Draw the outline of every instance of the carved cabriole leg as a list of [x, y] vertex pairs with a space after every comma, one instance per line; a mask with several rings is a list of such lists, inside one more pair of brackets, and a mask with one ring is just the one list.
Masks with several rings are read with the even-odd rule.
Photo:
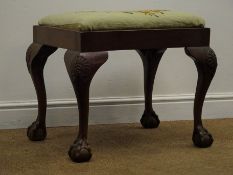
[[73, 86], [77, 99], [79, 110], [79, 132], [77, 138], [71, 146], [69, 151], [69, 155], [72, 160], [76, 162], [84, 162], [90, 160], [92, 155], [91, 150], [87, 142], [88, 123], [89, 101], [89, 89], [91, 81], [96, 72], [106, 61], [108, 57], [108, 52], [101, 52], [81, 53], [77, 52], [68, 50], [65, 55], [65, 62], [68, 73], [72, 82]]
[[186, 54], [191, 57], [194, 61], [196, 65], [198, 73], [198, 79], [194, 103], [194, 128], [193, 135], [192, 139], [195, 145], [202, 148], [208, 147], [212, 145], [213, 141], [212, 135], [203, 127], [202, 122], [201, 116], [202, 114], [202, 109], [206, 93], [215, 74], [217, 66], [217, 59], [215, 54], [213, 50], [209, 47], [186, 47], [185, 50]]
[[28, 69], [35, 87], [36, 92], [38, 101], [38, 115], [36, 121], [32, 123], [32, 125], [28, 127], [27, 134], [28, 138], [33, 141], [37, 141], [44, 140], [46, 136], [46, 123], [45, 125], [46, 112], [47, 102], [46, 97], [46, 93], [44, 81], [43, 72], [44, 66], [47, 60], [47, 58], [57, 50], [57, 48], [44, 45], [41, 45], [34, 43], [29, 46], [29, 47], [26, 54], [26, 60]]
[[154, 80], [157, 69], [160, 61], [166, 49], [154, 49], [152, 50], [137, 50], [143, 62], [144, 72], [144, 84], [145, 104], [145, 110], [140, 121], [143, 127], [146, 128], [153, 128], [158, 127], [160, 122], [158, 116], [154, 111], [152, 105], [152, 95]]

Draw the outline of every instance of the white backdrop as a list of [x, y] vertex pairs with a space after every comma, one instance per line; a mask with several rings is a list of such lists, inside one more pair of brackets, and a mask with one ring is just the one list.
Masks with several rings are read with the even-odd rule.
[[[209, 91], [206, 104], [204, 108], [204, 116], [207, 118], [221, 118], [233, 116], [233, 110], [231, 109], [233, 104], [233, 61], [232, 57], [233, 53], [233, 0], [175, 0], [171, 1], [167, 0], [120, 0], [116, 1], [112, 0], [60, 0], [52, 1], [42, 0], [38, 1], [34, 0], [22, 0], [18, 1], [14, 0], [0, 0], [0, 95], [0, 128], [15, 128], [27, 126], [36, 116], [36, 96], [32, 82], [26, 68], [25, 57], [25, 53], [27, 48], [32, 41], [32, 26], [37, 23], [38, 19], [48, 14], [79, 10], [124, 10], [157, 9], [169, 9], [192, 12], [205, 18], [207, 27], [212, 28], [211, 33], [211, 46], [215, 51], [218, 58], [218, 70]], [[92, 83], [91, 90], [91, 123], [137, 122], [143, 110], [143, 73], [141, 60], [135, 51], [114, 51], [109, 54], [110, 56], [108, 61], [97, 73]], [[161, 62], [155, 82], [154, 99], [155, 107], [157, 103], [157, 110], [163, 120], [192, 119], [192, 100], [195, 89], [197, 76], [196, 69], [191, 59], [185, 55], [183, 49], [168, 49]], [[63, 57], [65, 50], [61, 49], [51, 56], [45, 68], [45, 77], [48, 99], [49, 99], [48, 122], [50, 126], [61, 125], [73, 125], [77, 123], [74, 93], [64, 65]]]

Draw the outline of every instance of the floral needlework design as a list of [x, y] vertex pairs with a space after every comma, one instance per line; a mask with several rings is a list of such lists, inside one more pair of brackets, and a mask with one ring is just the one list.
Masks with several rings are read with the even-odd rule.
[[125, 13], [130, 14], [134, 14], [134, 12], [126, 11], [122, 12]]
[[164, 14], [165, 11], [169, 11], [167, 10], [142, 10], [140, 11], [134, 11], [136, 12], [128, 11], [124, 11], [123, 13], [133, 14], [138, 13], [142, 13], [146, 15], [160, 17], [158, 16]]
[[143, 13], [146, 15], [154, 16], [159, 17], [158, 15], [160, 14], [164, 14], [165, 11], [168, 11], [166, 10], [145, 10], [141, 11], [137, 11]]

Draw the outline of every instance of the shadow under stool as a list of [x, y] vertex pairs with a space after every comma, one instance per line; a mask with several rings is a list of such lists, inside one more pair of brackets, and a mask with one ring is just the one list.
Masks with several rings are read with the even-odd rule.
[[68, 152], [71, 159], [76, 162], [84, 162], [90, 160], [92, 153], [87, 141], [88, 125], [89, 99], [89, 89], [92, 79], [97, 71], [108, 59], [108, 51], [117, 50], [136, 50], [142, 59], [144, 70], [144, 81], [145, 109], [141, 119], [141, 123], [144, 128], [155, 128], [159, 126], [160, 121], [152, 106], [152, 94], [155, 75], [160, 61], [167, 48], [174, 48], [183, 47], [187, 55], [193, 59], [197, 69], [198, 74], [198, 78], [194, 103], [194, 128], [192, 138], [194, 145], [203, 148], [211, 146], [213, 139], [211, 135], [202, 125], [202, 109], [206, 93], [215, 74], [217, 66], [217, 60], [214, 51], [209, 47], [210, 35], [210, 29], [205, 27], [205, 23], [202, 18], [186, 13], [176, 12], [165, 10], [146, 10], [142, 11], [132, 11], [112, 12], [108, 11], [98, 12], [91, 11], [87, 12], [72, 12], [44, 17], [33, 28], [33, 42], [29, 47], [27, 51], [26, 58], [28, 69], [33, 81], [36, 90], [38, 102], [38, 113], [36, 121], [28, 128], [27, 133], [28, 138], [33, 141], [40, 141], [46, 139], [46, 110], [47, 104], [45, 84], [44, 83], [43, 70], [48, 57], [52, 54], [59, 48], [65, 48], [67, 51], [64, 56], [65, 64], [77, 98], [79, 113], [79, 130], [78, 135]]

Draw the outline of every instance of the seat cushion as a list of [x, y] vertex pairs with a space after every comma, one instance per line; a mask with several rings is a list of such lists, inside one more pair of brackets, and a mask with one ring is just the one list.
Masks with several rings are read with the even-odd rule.
[[112, 30], [120, 30], [143, 29], [154, 29], [177, 28], [183, 28], [204, 27], [205, 23], [204, 19], [200, 17], [193, 15], [189, 13], [179, 12], [167, 10], [145, 10], [141, 11], [91, 11], [69, 12], [61, 14], [51, 15], [45, 17], [39, 20], [39, 25], [47, 26], [51, 26], [60, 28], [69, 29], [80, 31], [89, 31]]

